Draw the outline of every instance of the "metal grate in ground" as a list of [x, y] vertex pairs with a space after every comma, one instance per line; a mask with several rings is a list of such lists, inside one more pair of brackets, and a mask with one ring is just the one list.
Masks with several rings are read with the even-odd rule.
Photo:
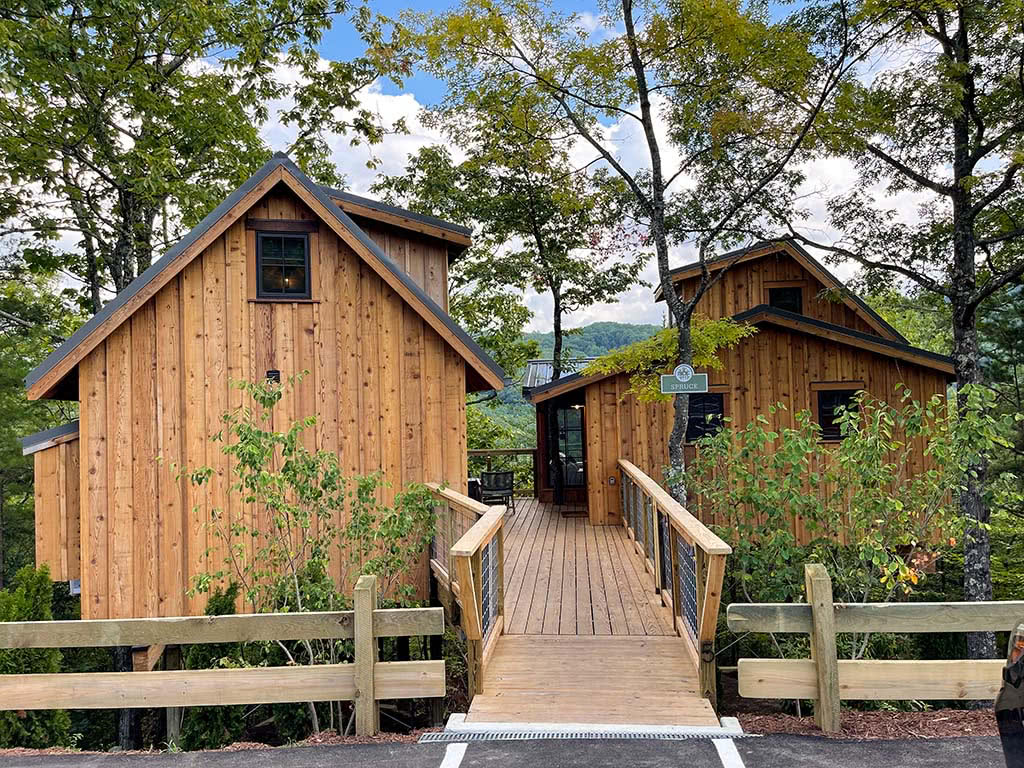
[[464, 732], [456, 731], [430, 732], [422, 734], [419, 743], [485, 742], [496, 741], [553, 740], [666, 740], [670, 741], [757, 738], [756, 734], [739, 733], [732, 731], [703, 731], [681, 732], [651, 731], [634, 731], [540, 730], [524, 729], [519, 730], [468, 731]]

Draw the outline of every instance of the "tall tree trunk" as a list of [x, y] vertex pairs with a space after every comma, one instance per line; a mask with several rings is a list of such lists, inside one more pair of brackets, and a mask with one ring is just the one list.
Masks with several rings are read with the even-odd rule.
[[[981, 382], [976, 322], [977, 301], [976, 246], [971, 178], [975, 171], [972, 150], [969, 110], [965, 109], [954, 115], [952, 122], [953, 152], [952, 229], [953, 269], [950, 275], [954, 366], [958, 387], [977, 385]], [[992, 600], [991, 549], [989, 535], [986, 528], [990, 515], [983, 496], [988, 463], [983, 459], [973, 465], [958, 501], [966, 523], [964, 550], [964, 594], [968, 601]], [[974, 98], [973, 74], [970, 67], [971, 51], [966, 22], [961, 11], [951, 54], [964, 68], [961, 78], [965, 99]], [[968, 657], [974, 659], [992, 658], [996, 655], [994, 633], [970, 633], [967, 638]], [[962, 389], [958, 394], [958, 409], [966, 407], [966, 396]]]

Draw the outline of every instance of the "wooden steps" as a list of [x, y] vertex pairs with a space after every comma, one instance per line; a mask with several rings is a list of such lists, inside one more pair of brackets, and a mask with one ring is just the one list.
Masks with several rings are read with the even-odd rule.
[[534, 636], [526, 635], [502, 635], [484, 673], [483, 693], [475, 695], [465, 722], [518, 722], [718, 726], [719, 722], [708, 700], [697, 694], [697, 670], [679, 637], [572, 635]]

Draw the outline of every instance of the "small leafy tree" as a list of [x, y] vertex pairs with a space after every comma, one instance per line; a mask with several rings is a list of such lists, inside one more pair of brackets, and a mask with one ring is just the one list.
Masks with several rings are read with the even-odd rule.
[[[67, 745], [70, 741], [70, 717], [64, 709], [50, 711], [0, 712], [0, 747], [46, 748], [56, 745]], [[26, 565], [16, 573], [9, 589], [0, 589], [0, 621], [52, 621], [53, 586], [48, 569], [45, 565], [38, 570]], [[40, 648], [36, 649], [0, 649], [0, 674], [55, 673], [60, 672], [61, 654], [59, 649]]]
[[[790, 601], [802, 594], [802, 564], [809, 557], [827, 565], [839, 600], [861, 602], [910, 594], [934, 561], [958, 545], [966, 522], [957, 507], [957, 492], [968, 482], [978, 458], [1005, 444], [1007, 422], [992, 415], [990, 391], [974, 387], [963, 393], [972, 407], [960, 412], [938, 394], [923, 404], [912, 399], [910, 390], [903, 389], [895, 406], [861, 392], [855, 406], [838, 412], [841, 439], [835, 443], [822, 442], [820, 428], [807, 410], [796, 413], [792, 426], [771, 427], [771, 417], [779, 418], [784, 407], [779, 403], [744, 427], [728, 428], [700, 440], [689, 478], [699, 498], [701, 510], [734, 545], [730, 564], [748, 601]], [[867, 647], [867, 636], [854, 640], [852, 655], [859, 658]], [[914, 466], [913, 454], [923, 446], [926, 466]], [[801, 526], [811, 541], [801, 547], [797, 529]]]
[[[210, 438], [231, 461], [233, 480], [228, 490], [230, 508], [245, 509], [250, 513], [231, 517], [227, 509], [209, 509], [209, 530], [222, 547], [210, 547], [208, 556], [220, 551], [224, 560], [194, 579], [193, 592], [219, 595], [236, 593], [257, 612], [295, 612], [342, 609], [348, 605], [347, 586], [357, 575], [373, 573], [381, 580], [381, 592], [401, 606], [415, 600], [415, 589], [408, 577], [432, 538], [434, 502], [428, 488], [418, 483], [395, 495], [393, 505], [380, 502], [385, 483], [379, 473], [358, 477], [343, 477], [335, 452], [309, 449], [303, 434], [317, 423], [314, 415], [292, 422], [283, 432], [273, 429], [274, 411], [287, 388], [293, 388], [304, 373], [282, 384], [272, 381], [234, 382], [249, 401], [222, 416], [223, 428]], [[231, 664], [336, 663], [350, 657], [350, 649], [341, 641], [303, 641], [270, 643], [231, 660]], [[202, 487], [215, 472], [207, 466], [185, 471], [191, 483]], [[312, 702], [308, 704], [308, 721], [314, 732], [320, 730], [320, 714]], [[339, 561], [347, 567], [341, 584], [332, 576], [332, 564]], [[289, 717], [275, 708], [275, 716]], [[327, 710], [333, 720], [335, 709]]]
[[[679, 362], [676, 331], [672, 328], [665, 328], [651, 337], [606, 353], [584, 367], [582, 375], [617, 373], [630, 373], [630, 386], [626, 393], [635, 395], [640, 403], [671, 399], [672, 395], [663, 395], [660, 391], [660, 374], [671, 372]], [[718, 350], [732, 348], [743, 339], [757, 333], [754, 326], [738, 323], [728, 318], [713, 320], [697, 314], [692, 321], [690, 334], [693, 348], [692, 364], [697, 367], [706, 367], [719, 370], [724, 366], [717, 354]]]

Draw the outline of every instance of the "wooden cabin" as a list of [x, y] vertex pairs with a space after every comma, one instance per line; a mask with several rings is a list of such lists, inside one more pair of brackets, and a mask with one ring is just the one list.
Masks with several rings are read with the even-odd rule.
[[[834, 410], [861, 390], [891, 402], [897, 385], [905, 385], [919, 401], [944, 392], [954, 377], [951, 359], [913, 346], [800, 246], [789, 240], [780, 240], [727, 254], [707, 263], [711, 270], [729, 269], [699, 302], [697, 311], [713, 318], [729, 317], [757, 326], [758, 332], [722, 354], [723, 369], [709, 371], [709, 393], [690, 396], [688, 451], [692, 457], [693, 442], [715, 424], [715, 417], [729, 417], [735, 424], [746, 425], [761, 413], [776, 420], [776, 426], [792, 425], [795, 412], [805, 409], [817, 416], [825, 440], [838, 439], [838, 428], [833, 422]], [[576, 373], [551, 382], [537, 379], [524, 393], [538, 409], [538, 466], [545, 477], [540, 487], [550, 494], [552, 465], [546, 435], [541, 433], [548, 409], [558, 410], [560, 452], [571, 457], [576, 468], [582, 467], [574, 493], [585, 495], [590, 522], [597, 524], [621, 522], [618, 458], [626, 458], [658, 481], [668, 463], [667, 441], [672, 427], [672, 402], [642, 404], [626, 395], [628, 375], [583, 376]], [[699, 265], [695, 264], [673, 270], [673, 281], [683, 296], [692, 295], [699, 280]], [[770, 416], [768, 408], [779, 401], [789, 410]], [[914, 460], [922, 467], [925, 461], [922, 444]], [[578, 444], [584, 449], [579, 457], [566, 449]]]
[[[210, 508], [223, 508], [230, 516], [252, 514], [227, 494], [231, 471], [218, 445], [210, 442], [224, 412], [241, 403], [241, 393], [228, 382], [309, 373], [279, 407], [289, 420], [317, 414], [317, 425], [307, 432], [312, 447], [336, 451], [347, 475], [382, 471], [393, 493], [413, 481], [433, 481], [467, 491], [466, 392], [502, 388], [503, 372], [447, 314], [447, 267], [471, 242], [466, 228], [316, 185], [283, 154], [277, 154], [26, 378], [28, 397], [78, 401], [80, 421], [23, 439], [23, 450], [35, 456], [36, 562], [49, 564], [54, 580], [80, 580], [83, 618], [171, 616], [202, 612], [206, 598], [185, 595], [194, 575], [220, 567], [203, 562], [207, 548], [216, 543], [205, 525]], [[198, 489], [174, 477], [169, 462], [191, 467], [210, 465], [216, 470], [209, 487]]]

